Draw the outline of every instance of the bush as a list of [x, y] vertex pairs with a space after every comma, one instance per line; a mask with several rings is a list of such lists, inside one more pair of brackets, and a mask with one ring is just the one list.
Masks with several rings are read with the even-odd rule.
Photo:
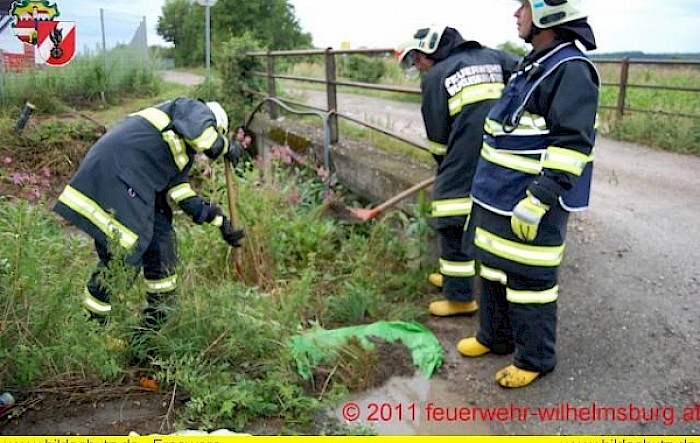
[[358, 54], [351, 54], [341, 62], [340, 76], [363, 82], [376, 83], [386, 74], [386, 68], [383, 60]]
[[245, 108], [253, 105], [253, 101], [250, 97], [248, 90], [259, 91], [263, 90], [264, 80], [259, 77], [250, 76], [249, 73], [255, 71], [264, 71], [263, 59], [259, 58], [246, 56], [247, 52], [260, 50], [261, 44], [248, 33], [240, 37], [233, 37], [222, 44], [217, 56], [214, 61], [220, 74], [221, 82], [219, 89], [221, 97], [213, 97], [209, 99], [220, 99], [229, 114], [232, 128], [237, 126], [236, 122], [242, 122], [245, 117]]

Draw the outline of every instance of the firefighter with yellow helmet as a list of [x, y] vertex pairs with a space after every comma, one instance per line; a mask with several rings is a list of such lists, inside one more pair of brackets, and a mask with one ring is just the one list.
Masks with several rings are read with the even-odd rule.
[[477, 259], [483, 287], [479, 329], [476, 336], [461, 340], [456, 347], [466, 357], [478, 357], [488, 353], [513, 354], [512, 364], [497, 372], [495, 381], [503, 387], [514, 388], [526, 386], [555, 368], [557, 361], [555, 352], [559, 269], [564, 253], [567, 223], [571, 212], [582, 211], [588, 207], [592, 174], [596, 116], [600, 84], [599, 76], [593, 64], [578, 46], [577, 42], [588, 50], [596, 49], [594, 34], [577, 0], [522, 0], [516, 14], [519, 36], [534, 48], [520, 63], [500, 99], [491, 110], [485, 124], [485, 138], [472, 189], [474, 205], [468, 234], [473, 240], [469, 249]]
[[180, 97], [136, 112], [117, 123], [91, 147], [75, 175], [59, 196], [53, 210], [93, 238], [99, 261], [88, 281], [83, 294], [83, 306], [92, 318], [104, 324], [112, 311], [110, 287], [104, 278], [104, 271], [117, 256], [115, 248], [125, 250], [124, 261], [136, 274], [142, 267], [146, 285], [147, 305], [142, 313], [143, 328], [158, 329], [165, 321], [174, 304], [178, 281], [176, 270], [175, 238], [172, 224], [173, 214], [168, 199], [175, 203], [198, 224], [207, 223], [218, 228], [227, 244], [238, 247], [244, 235], [243, 230], [235, 229], [219, 207], [196, 194], [189, 182], [189, 173], [197, 154], [203, 154], [212, 159], [226, 156], [235, 164], [242, 154], [242, 148], [237, 144], [231, 144], [227, 136], [229, 123], [227, 113], [219, 103]]
[[434, 301], [427, 307], [430, 313], [437, 316], [449, 316], [474, 313], [478, 307], [474, 297], [475, 258], [464, 252], [463, 238], [472, 203], [469, 195], [473, 177], [482, 144], [484, 120], [491, 107], [500, 96], [505, 83], [516, 65], [516, 58], [504, 52], [487, 48], [472, 40], [466, 41], [457, 30], [451, 27], [432, 25], [418, 30], [399, 56], [400, 63], [407, 72], [422, 72], [421, 91], [422, 100], [421, 109], [428, 140], [428, 147], [438, 164], [432, 204], [432, 214], [437, 232], [440, 252], [440, 275], [431, 275], [431, 281], [442, 287], [443, 299]]

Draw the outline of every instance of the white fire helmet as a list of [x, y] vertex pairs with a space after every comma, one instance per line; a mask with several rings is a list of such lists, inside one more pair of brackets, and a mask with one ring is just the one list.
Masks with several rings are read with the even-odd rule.
[[401, 46], [401, 52], [399, 56], [399, 63], [404, 70], [408, 70], [413, 66], [415, 54], [413, 51], [419, 51], [427, 55], [433, 54], [437, 49], [446, 27], [438, 25], [430, 25], [430, 27], [418, 29], [414, 35], [413, 40]]
[[587, 14], [583, 11], [581, 0], [523, 0], [529, 2], [532, 14], [532, 20], [534, 25], [539, 28], [544, 29], [549, 28], [580, 19], [586, 18]]
[[229, 121], [227, 113], [219, 103], [215, 101], [207, 102], [205, 103], [210, 109], [214, 115], [216, 120], [216, 126], [217, 130], [220, 134], [224, 135], [228, 132]]

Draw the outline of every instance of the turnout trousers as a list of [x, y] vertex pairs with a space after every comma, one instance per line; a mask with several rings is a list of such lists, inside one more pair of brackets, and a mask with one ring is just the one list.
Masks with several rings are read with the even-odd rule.
[[[168, 206], [156, 205], [154, 220], [154, 230], [152, 240], [136, 265], [127, 265], [128, 272], [132, 272], [131, 281], [135, 279], [142, 268], [147, 290], [147, 306], [142, 313], [142, 325], [150, 329], [158, 329], [167, 319], [169, 312], [173, 309], [176, 297], [177, 287], [175, 233], [172, 227], [172, 211]], [[107, 245], [95, 240], [95, 247], [99, 260], [87, 283], [83, 303], [92, 318], [104, 323], [112, 310], [111, 300], [112, 292], [104, 277], [107, 268], [114, 258]]]
[[478, 272], [482, 283], [477, 340], [497, 354], [506, 354], [514, 352], [513, 364], [522, 369], [544, 373], [552, 372], [557, 363], [555, 350], [557, 322], [558, 278], [559, 266], [563, 256], [566, 228], [569, 213], [557, 205], [549, 211], [542, 220], [537, 237], [533, 243], [524, 243], [515, 237], [510, 227], [510, 216], [501, 215], [475, 204], [472, 211], [472, 220], [465, 236], [465, 249], [476, 257]]
[[474, 300], [474, 282], [476, 273], [474, 257], [467, 254], [463, 247], [465, 231], [463, 225], [442, 227], [438, 229], [438, 243], [440, 251], [440, 272], [443, 276], [442, 296], [449, 301], [470, 302]]

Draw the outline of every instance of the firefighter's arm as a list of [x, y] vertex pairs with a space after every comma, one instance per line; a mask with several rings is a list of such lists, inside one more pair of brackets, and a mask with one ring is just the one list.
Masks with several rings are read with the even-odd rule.
[[541, 174], [530, 187], [531, 194], [544, 203], [551, 206], [565, 192], [571, 189], [582, 174], [586, 165], [593, 160], [594, 128], [598, 103], [598, 81], [589, 65], [583, 61], [571, 61], [563, 65], [548, 79], [553, 88], [553, 93], [549, 98], [541, 97], [550, 103], [541, 103], [547, 110], [545, 117], [549, 130], [550, 144], [547, 148]]
[[238, 230], [234, 228], [231, 222], [217, 205], [206, 200], [197, 194], [188, 182], [183, 182], [171, 188], [168, 192], [169, 197], [178, 204], [181, 209], [192, 218], [193, 221], [197, 224], [207, 223], [212, 225], [218, 227], [225, 241], [232, 246], [236, 247], [240, 247], [240, 241], [245, 235], [243, 230]]
[[586, 62], [571, 62], [564, 65], [549, 78], [546, 85], [550, 85], [551, 94], [542, 94], [537, 108], [547, 110], [546, 118], [550, 134], [551, 143], [546, 152], [542, 171], [529, 187], [525, 197], [515, 206], [511, 220], [511, 229], [523, 241], [533, 241], [537, 234], [539, 223], [549, 209], [556, 204], [561, 195], [572, 188], [588, 163], [592, 161], [593, 138], [598, 99], [598, 84]]
[[227, 153], [229, 149], [229, 141], [226, 136], [218, 133], [216, 127], [216, 120], [206, 104], [202, 101], [188, 98], [179, 98], [172, 117], [172, 124], [176, 132], [181, 135], [187, 144], [198, 153], [202, 153], [211, 159], [215, 159], [222, 155]]
[[439, 164], [446, 154], [450, 131], [450, 118], [448, 106], [447, 95], [439, 76], [435, 75], [430, 75], [436, 70], [431, 70], [426, 75], [421, 87], [422, 94], [422, 100], [421, 109], [428, 141], [428, 150]]

